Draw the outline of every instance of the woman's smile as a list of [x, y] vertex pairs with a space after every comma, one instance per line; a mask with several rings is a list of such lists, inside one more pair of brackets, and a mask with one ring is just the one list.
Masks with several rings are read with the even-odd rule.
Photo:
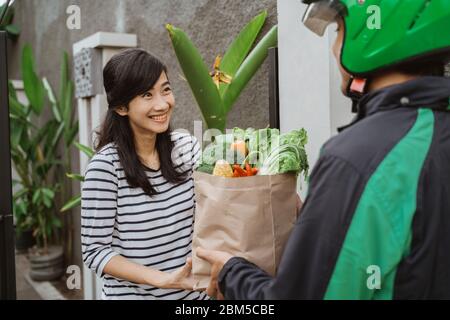
[[166, 112], [166, 113], [159, 115], [157, 115], [149, 116], [150, 119], [158, 123], [164, 123], [168, 120], [169, 116], [169, 111]]

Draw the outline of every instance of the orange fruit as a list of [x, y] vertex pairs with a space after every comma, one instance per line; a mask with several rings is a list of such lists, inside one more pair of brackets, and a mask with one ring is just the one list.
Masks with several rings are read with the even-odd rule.
[[246, 147], [245, 141], [240, 140], [231, 144], [230, 148], [232, 151], [236, 151], [241, 153], [243, 156], [247, 156], [248, 152], [247, 145]]

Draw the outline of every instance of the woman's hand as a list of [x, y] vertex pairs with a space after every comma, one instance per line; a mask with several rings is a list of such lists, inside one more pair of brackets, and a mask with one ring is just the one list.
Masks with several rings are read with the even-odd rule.
[[192, 291], [195, 283], [194, 279], [191, 273], [192, 265], [192, 258], [187, 258], [186, 264], [182, 267], [178, 269], [171, 273], [164, 273], [163, 271], [160, 281], [156, 286], [156, 287], [164, 289], [182, 289]]
[[201, 248], [197, 248], [196, 252], [198, 257], [203, 259], [207, 261], [211, 264], [211, 278], [210, 283], [207, 289], [208, 296], [213, 297], [219, 300], [223, 300], [224, 298], [223, 294], [220, 291], [218, 284], [218, 276], [223, 267], [233, 256], [225, 252], [212, 250], [208, 250]]

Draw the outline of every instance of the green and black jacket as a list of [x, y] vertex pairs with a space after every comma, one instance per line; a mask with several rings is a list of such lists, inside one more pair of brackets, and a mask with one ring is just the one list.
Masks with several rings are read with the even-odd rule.
[[219, 285], [226, 299], [450, 299], [450, 79], [441, 77], [423, 77], [403, 84], [391, 86], [368, 94], [360, 100], [358, 117], [353, 122], [325, 144], [310, 178], [308, 194], [299, 218], [288, 241], [276, 277], [272, 278], [254, 265], [241, 258], [233, 258], [224, 267], [219, 276]]

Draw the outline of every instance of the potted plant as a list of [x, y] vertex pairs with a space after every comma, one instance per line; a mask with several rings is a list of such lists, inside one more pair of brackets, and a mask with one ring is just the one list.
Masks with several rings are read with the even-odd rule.
[[[26, 251], [30, 248], [35, 245], [35, 238], [33, 237], [32, 224], [33, 224], [31, 215], [28, 215], [28, 205], [25, 198], [22, 198], [21, 194], [22, 194], [24, 189], [22, 189], [22, 192], [18, 192], [14, 194], [13, 201], [13, 213], [15, 220], [15, 240], [16, 250], [21, 253]], [[21, 182], [18, 181], [13, 181], [13, 186]]]
[[180, 29], [170, 25], [166, 25], [175, 52], [186, 79], [196, 100], [204, 120], [208, 129], [217, 129], [223, 132], [226, 126], [227, 116], [242, 91], [260, 67], [268, 55], [268, 49], [277, 46], [278, 38], [276, 25], [272, 27], [253, 49], [252, 48], [265, 22], [267, 15], [267, 11], [263, 11], [249, 22], [242, 30], [230, 45], [223, 57], [216, 56], [213, 72], [209, 72], [198, 50], [187, 35]]
[[[32, 249], [29, 256], [31, 264], [30, 276], [36, 280], [51, 280], [56, 279], [62, 275], [64, 270], [64, 251], [61, 245], [62, 218], [57, 211], [55, 202], [58, 194], [63, 194], [65, 187], [62, 175], [70, 164], [68, 157], [68, 148], [72, 145], [78, 130], [78, 125], [73, 119], [72, 99], [73, 95], [73, 86], [68, 77], [67, 53], [64, 54], [61, 70], [60, 96], [57, 100], [46, 78], [40, 79], [35, 72], [33, 54], [30, 46], [26, 45], [22, 53], [22, 75], [25, 93], [28, 100], [28, 104], [23, 104], [18, 101], [16, 92], [11, 83], [9, 92], [11, 127], [11, 155], [13, 164], [20, 179], [15, 182], [18, 189], [14, 195], [14, 212], [18, 230], [31, 230], [37, 246]], [[43, 112], [47, 106], [51, 111], [50, 118], [43, 118]]]

